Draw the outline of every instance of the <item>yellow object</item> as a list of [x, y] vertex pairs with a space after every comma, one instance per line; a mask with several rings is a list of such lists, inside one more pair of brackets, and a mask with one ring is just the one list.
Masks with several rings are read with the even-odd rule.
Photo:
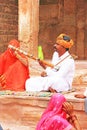
[[44, 57], [42, 47], [40, 44], [38, 47], [38, 58], [42, 60], [44, 59]]

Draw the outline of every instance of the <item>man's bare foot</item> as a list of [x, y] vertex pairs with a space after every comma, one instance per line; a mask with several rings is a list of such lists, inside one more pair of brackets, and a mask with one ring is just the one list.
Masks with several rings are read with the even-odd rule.
[[49, 91], [53, 93], [57, 93], [58, 92], [54, 89], [50, 87], [49, 86]]

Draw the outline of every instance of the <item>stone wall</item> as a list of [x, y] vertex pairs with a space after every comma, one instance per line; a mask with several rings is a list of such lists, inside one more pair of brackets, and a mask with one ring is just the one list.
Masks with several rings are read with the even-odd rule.
[[[69, 34], [72, 38], [74, 40], [75, 44], [71, 50], [69, 51], [72, 53], [78, 56], [78, 60], [87, 60], [87, 0], [40, 0], [39, 3], [39, 7], [37, 6], [34, 8], [36, 10], [38, 7], [39, 9], [39, 38], [33, 35], [37, 35], [38, 36], [35, 30], [36, 26], [38, 28], [36, 24], [31, 24], [31, 31], [32, 29], [34, 30], [32, 34], [34, 41], [33, 39], [33, 44], [29, 44], [28, 47], [29, 45], [30, 52], [34, 52], [35, 56], [37, 53], [36, 54], [37, 48], [37, 43], [42, 46], [45, 59], [51, 59], [53, 51], [53, 45], [55, 42], [57, 35], [59, 35], [61, 33], [65, 33]], [[17, 40], [18, 36], [18, 32], [20, 32], [18, 27], [20, 26], [20, 20], [18, 24], [18, 14], [20, 14], [20, 10], [18, 10], [18, 9], [20, 5], [20, 2], [18, 6], [18, 0], [0, 0], [0, 53], [4, 51], [7, 47], [7, 44], [11, 39], [16, 38]], [[36, 14], [31, 11], [32, 22], [30, 23], [36, 23], [37, 19], [36, 18]], [[28, 5], [29, 3], [27, 0], [25, 0], [25, 5], [27, 6], [23, 6], [29, 10]], [[36, 3], [32, 3], [32, 7], [34, 7]], [[29, 32], [25, 35], [29, 36]], [[33, 19], [33, 17], [34, 15], [36, 20]], [[27, 33], [29, 28], [29, 26], [27, 29]], [[37, 1], [36, 6], [38, 2], [38, 0]], [[28, 4], [26, 4], [27, 2], [28, 2]]]
[[11, 39], [16, 38], [17, 40], [18, 34], [18, 5], [17, 0], [0, 0], [0, 53], [1, 53], [7, 48], [7, 44]]
[[75, 44], [71, 50], [69, 51], [74, 54], [77, 55], [79, 60], [87, 60], [87, 54], [86, 49], [87, 51], [87, 14], [87, 1], [85, 0], [53, 0], [55, 1], [49, 0], [41, 0], [40, 3], [40, 23], [39, 40], [39, 44], [42, 45], [45, 58], [48, 59], [52, 57], [53, 49], [53, 45], [55, 42], [57, 35], [59, 35], [61, 33], [65, 33], [71, 36], [72, 39], [74, 40]]

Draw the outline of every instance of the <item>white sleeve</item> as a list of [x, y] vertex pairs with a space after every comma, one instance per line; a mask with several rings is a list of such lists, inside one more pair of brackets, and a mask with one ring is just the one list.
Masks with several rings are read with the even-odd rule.
[[59, 57], [58, 53], [55, 51], [53, 54], [52, 60], [52, 64], [56, 65], [54, 64], [58, 63]]
[[73, 60], [68, 59], [66, 60], [62, 63], [62, 67], [61, 65], [60, 68], [58, 72], [57, 71], [56, 76], [59, 75], [61, 77], [67, 77], [65, 76], [69, 73], [72, 73], [74, 70], [75, 69], [74, 62]]

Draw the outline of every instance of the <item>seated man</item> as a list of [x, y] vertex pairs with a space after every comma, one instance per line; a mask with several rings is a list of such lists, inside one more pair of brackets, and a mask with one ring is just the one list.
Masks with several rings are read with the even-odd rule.
[[53, 63], [53, 67], [48, 67], [40, 60], [39, 59], [39, 63], [45, 70], [46, 71], [42, 73], [41, 76], [37, 77], [33, 77], [26, 80], [26, 84], [25, 85], [26, 91], [49, 91], [56, 92], [67, 91], [71, 89], [72, 87], [72, 83], [74, 75], [75, 67], [75, 65], [73, 57], [70, 55], [69, 50], [72, 47], [73, 43], [72, 39], [67, 35], [65, 34], [60, 34], [57, 38], [55, 43], [54, 48], [56, 52], [54, 56], [57, 56], [57, 58], [53, 57], [53, 59], [54, 59], [52, 63]]
[[[25, 57], [20, 54], [19, 54], [13, 50], [9, 48], [6, 51], [0, 55], [0, 90], [10, 90], [17, 91], [21, 91], [25, 90], [25, 82], [28, 77], [29, 79], [29, 72], [28, 68], [27, 63], [28, 62], [26, 57]], [[17, 47], [17, 48], [20, 47], [20, 43], [17, 40], [13, 39], [15, 40], [11, 40], [9, 44], [10, 45]], [[26, 65], [19, 60], [20, 59], [19, 56], [26, 60]]]

